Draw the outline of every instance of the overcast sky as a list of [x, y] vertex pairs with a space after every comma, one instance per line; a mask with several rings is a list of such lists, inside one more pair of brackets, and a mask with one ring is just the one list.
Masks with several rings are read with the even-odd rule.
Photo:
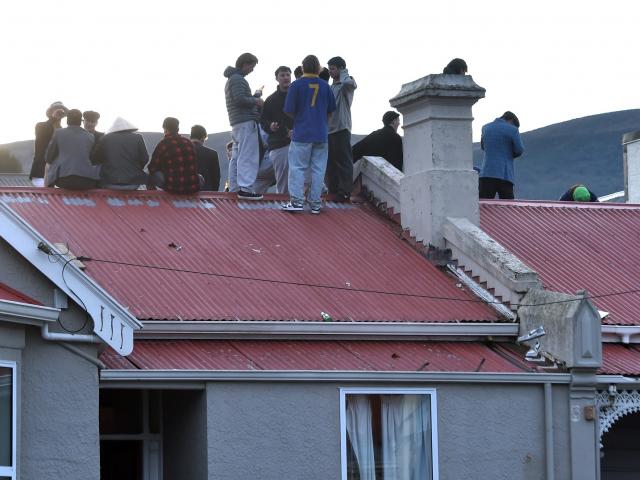
[[0, 143], [33, 138], [34, 123], [44, 120], [47, 105], [61, 99], [68, 107], [101, 112], [100, 130], [105, 131], [119, 114], [144, 130], [159, 131], [164, 116], [175, 116], [181, 120], [181, 131], [187, 132], [192, 124], [201, 123], [210, 132], [229, 130], [224, 100], [224, 69], [246, 50], [255, 54], [260, 62], [248, 79], [252, 89], [265, 85], [266, 95], [275, 90], [274, 71], [280, 64], [296, 67], [309, 52], [318, 56], [323, 64], [332, 56], [341, 55], [358, 84], [353, 106], [353, 133], [367, 133], [381, 127], [381, 117], [402, 84], [432, 73], [439, 73], [453, 56], [466, 59], [473, 79], [488, 92], [474, 107], [474, 137], [477, 141], [480, 126], [510, 109], [520, 117], [522, 132], [581, 116], [639, 107], [640, 60], [637, 56], [640, 1], [519, 1], [463, 0], [434, 2], [427, 0], [343, 1], [322, 3], [271, 1], [59, 0], [27, 1], [2, 2], [0, 40], [2, 47], [2, 106]]

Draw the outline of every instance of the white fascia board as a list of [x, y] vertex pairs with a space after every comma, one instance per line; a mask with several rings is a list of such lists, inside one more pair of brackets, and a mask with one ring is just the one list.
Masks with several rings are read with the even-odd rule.
[[59, 319], [60, 309], [49, 307], [5, 300], [0, 300], [0, 321], [23, 324], [40, 326], [46, 323], [56, 322]]
[[370, 322], [286, 322], [252, 321], [144, 321], [144, 328], [136, 332], [135, 337], [139, 339], [311, 339], [329, 340], [333, 339], [372, 340], [380, 339], [387, 340], [391, 339], [404, 340], [414, 339], [423, 340], [430, 338], [447, 339], [483, 340], [491, 338], [517, 337], [519, 325], [512, 323], [430, 323]]
[[235, 371], [185, 370], [104, 370], [100, 371], [100, 382], [104, 385], [110, 382], [137, 382], [141, 384], [160, 382], [242, 382], [246, 381], [257, 382], [339, 382], [362, 383], [374, 382], [379, 383], [419, 383], [423, 384], [442, 383], [481, 383], [504, 384], [570, 384], [572, 374], [526, 373], [489, 373], [415, 372], [340, 371], [267, 371], [263, 370]]
[[37, 248], [41, 241], [53, 251], [57, 251], [54, 246], [4, 203], [0, 200], [0, 236], [46, 277], [75, 301], [92, 317], [94, 325], [94, 333], [121, 355], [128, 355], [133, 349], [133, 331], [142, 328], [142, 324], [95, 282], [70, 262], [64, 269], [63, 279], [63, 267], [67, 261], [62, 255], [50, 256]]
[[635, 344], [640, 343], [640, 326], [629, 326], [607, 325], [602, 325], [601, 329], [602, 333], [602, 341], [606, 343], [612, 343]]

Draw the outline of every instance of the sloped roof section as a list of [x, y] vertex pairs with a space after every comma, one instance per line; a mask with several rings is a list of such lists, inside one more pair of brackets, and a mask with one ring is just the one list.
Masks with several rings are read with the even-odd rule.
[[602, 323], [621, 325], [640, 325], [640, 293], [638, 280], [640, 276], [640, 205], [557, 202], [506, 201], [481, 201], [481, 228], [538, 273], [546, 289], [574, 294], [578, 290], [587, 289], [598, 309], [611, 313]]
[[195, 197], [178, 197], [159, 192], [129, 192], [95, 191], [84, 193], [35, 188], [18, 191], [14, 189], [0, 190], [0, 199], [29, 223], [50, 242], [66, 244], [72, 254], [93, 259], [84, 261], [87, 273], [139, 319], [271, 321], [320, 321], [324, 311], [336, 321], [454, 322], [459, 321], [500, 321], [494, 310], [456, 284], [455, 280], [429, 263], [412, 247], [398, 238], [391, 223], [368, 204], [329, 204], [320, 216], [281, 212], [277, 201], [243, 203], [226, 194], [201, 194]]
[[101, 359], [110, 369], [169, 370], [235, 370], [239, 371], [262, 370], [409, 371], [442, 372], [490, 372], [513, 373], [531, 370], [500, 353], [489, 345], [477, 342], [422, 342], [400, 341], [268, 341], [178, 340], [172, 341], [136, 340], [133, 353], [124, 359], [109, 351], [103, 352]]
[[7, 285], [0, 282], [0, 300], [5, 300], [35, 305], [41, 305], [41, 303], [16, 290], [12, 288]]
[[640, 376], [640, 346], [635, 344], [633, 345], [628, 345], [607, 343], [603, 343], [603, 364], [598, 373], [601, 374], [618, 375], [635, 376]]

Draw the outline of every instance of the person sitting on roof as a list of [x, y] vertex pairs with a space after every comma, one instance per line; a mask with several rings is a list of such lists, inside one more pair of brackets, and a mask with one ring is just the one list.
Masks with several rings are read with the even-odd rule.
[[84, 190], [96, 188], [100, 173], [100, 167], [91, 163], [91, 155], [94, 145], [94, 136], [81, 127], [82, 119], [82, 111], [73, 108], [67, 112], [67, 127], [58, 129], [54, 133], [46, 153], [46, 161], [48, 165], [45, 181], [46, 186], [50, 187], [57, 186], [61, 188], [76, 190]]
[[561, 196], [560, 201], [587, 202], [599, 202], [598, 197], [592, 192], [583, 184], [577, 184], [568, 189], [565, 193]]
[[99, 141], [92, 156], [93, 163], [101, 165], [100, 186], [103, 188], [119, 190], [135, 190], [147, 182], [147, 175], [143, 170], [149, 159], [148, 153], [142, 135], [136, 133], [137, 127], [121, 117], [117, 117], [107, 133]]
[[85, 130], [94, 135], [95, 140], [96, 144], [105, 134], [96, 130], [96, 129], [100, 115], [99, 113], [94, 111], [89, 110], [83, 112], [83, 125]]
[[403, 149], [402, 138], [397, 132], [400, 123], [399, 114], [393, 111], [388, 111], [382, 116], [383, 128], [373, 132], [355, 144], [352, 148], [354, 162], [364, 156], [377, 156], [383, 158], [396, 168], [401, 171], [403, 167]]
[[200, 125], [193, 125], [191, 129], [190, 138], [195, 148], [198, 174], [204, 178], [204, 183], [201, 190], [210, 191], [218, 191], [220, 182], [220, 171], [219, 160], [217, 151], [206, 146], [204, 143], [207, 139], [208, 135], [204, 126]]
[[179, 135], [179, 120], [168, 116], [163, 122], [164, 138], [157, 144], [148, 167], [149, 177], [147, 188], [152, 189], [159, 187], [168, 192], [178, 194], [191, 194], [200, 190], [201, 178], [197, 173], [196, 153], [192, 142], [188, 139]]
[[443, 70], [443, 74], [464, 75], [467, 73], [468, 69], [466, 62], [462, 59], [458, 58], [453, 58], [449, 63]]

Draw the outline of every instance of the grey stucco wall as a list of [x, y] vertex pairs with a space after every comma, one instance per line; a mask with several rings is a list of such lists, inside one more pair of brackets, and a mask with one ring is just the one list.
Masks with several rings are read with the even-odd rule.
[[0, 237], [0, 282], [4, 283], [40, 302], [45, 305], [52, 306], [53, 294], [54, 285], [47, 279], [19, 254], [4, 240]]
[[206, 396], [205, 391], [163, 391], [163, 471], [165, 479], [198, 480], [207, 480], [207, 445]]
[[[340, 479], [340, 436], [339, 387], [377, 387], [373, 385], [325, 384], [209, 383], [207, 387], [209, 479], [302, 479]], [[407, 387], [437, 388], [440, 480], [480, 479], [539, 480], [545, 477], [544, 385], [435, 384], [421, 385], [412, 384]], [[553, 390], [555, 461], [556, 478], [569, 478], [568, 435], [568, 389], [561, 385]]]
[[338, 390], [335, 385], [317, 384], [283, 384], [211, 383], [207, 385], [209, 479], [246, 480], [286, 480], [290, 479], [323, 480], [340, 478], [340, 447]]
[[[100, 476], [99, 457], [99, 404], [97, 367], [66, 350], [56, 343], [42, 341], [38, 328], [26, 327], [26, 345], [23, 351], [21, 375], [22, 381], [20, 411], [21, 418], [20, 443], [21, 479], [54, 480], [98, 480]], [[77, 345], [88, 353], [95, 353], [97, 348]]]

